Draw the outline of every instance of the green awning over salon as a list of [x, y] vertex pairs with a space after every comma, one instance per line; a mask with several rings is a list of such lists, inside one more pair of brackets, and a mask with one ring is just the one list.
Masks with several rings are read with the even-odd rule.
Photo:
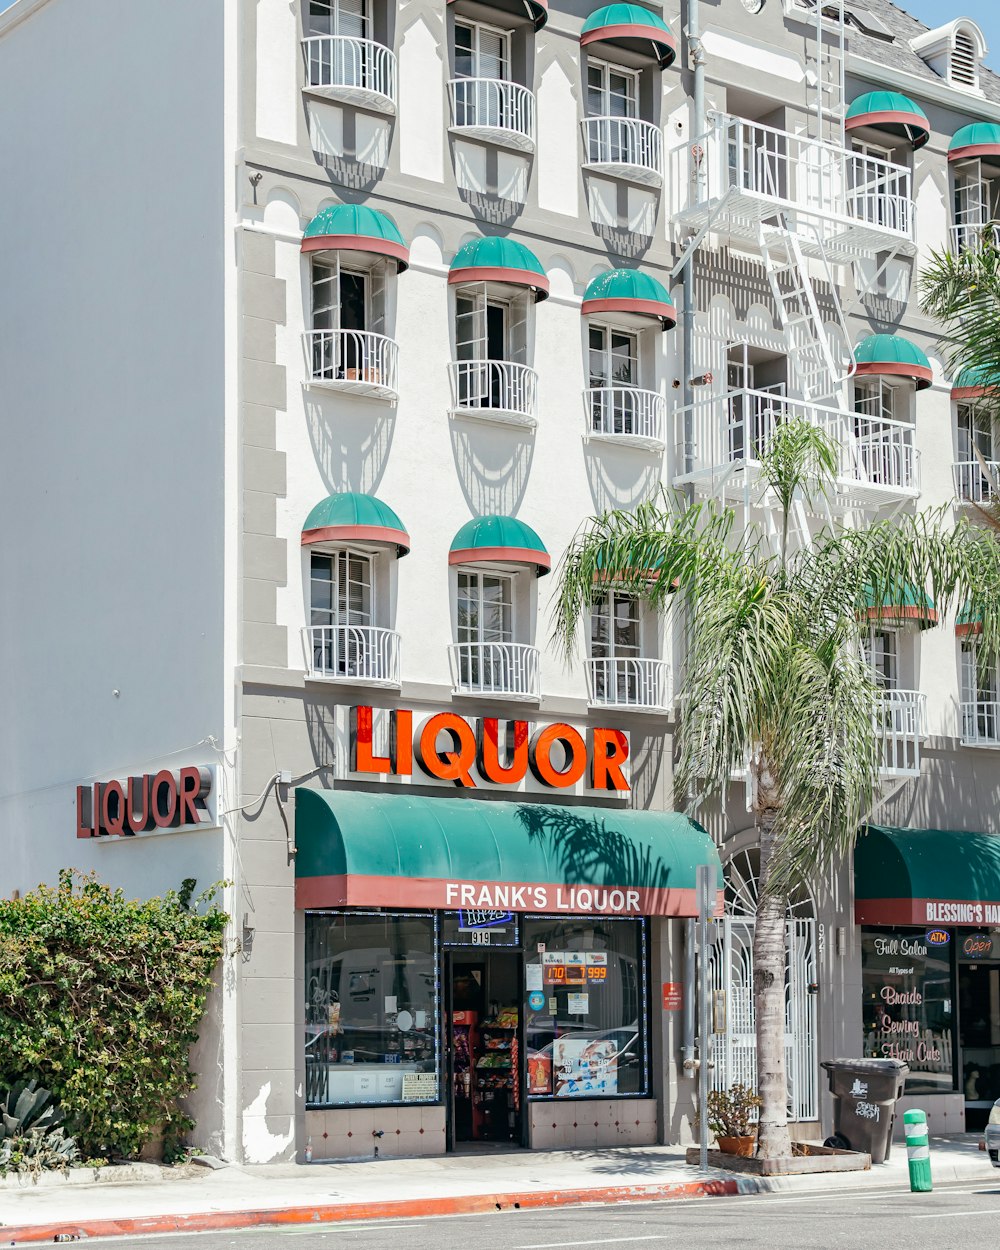
[[854, 851], [855, 923], [872, 925], [975, 926], [1000, 924], [1000, 836], [957, 831], [869, 826], [861, 835]]
[[571, 806], [300, 788], [295, 794], [296, 906], [301, 909], [354, 906], [457, 910], [463, 908], [543, 913], [692, 916], [696, 914], [696, 870], [701, 863], [715, 867], [720, 892], [723, 882], [719, 856], [709, 835], [697, 824], [681, 814]]

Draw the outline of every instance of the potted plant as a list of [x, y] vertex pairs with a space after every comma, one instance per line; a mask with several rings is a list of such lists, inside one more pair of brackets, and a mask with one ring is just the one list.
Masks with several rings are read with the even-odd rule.
[[709, 1125], [716, 1138], [719, 1149], [724, 1153], [747, 1157], [752, 1157], [756, 1138], [755, 1127], [751, 1123], [751, 1114], [762, 1105], [761, 1099], [746, 1086], [740, 1083], [735, 1083], [724, 1091], [711, 1091], [708, 1096]]

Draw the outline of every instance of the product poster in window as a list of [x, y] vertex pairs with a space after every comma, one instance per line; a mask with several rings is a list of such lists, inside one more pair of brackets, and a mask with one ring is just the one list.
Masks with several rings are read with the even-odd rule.
[[615, 1040], [573, 1037], [561, 1037], [553, 1042], [553, 1062], [556, 1097], [602, 1096], [615, 1095], [618, 1091], [618, 1048]]

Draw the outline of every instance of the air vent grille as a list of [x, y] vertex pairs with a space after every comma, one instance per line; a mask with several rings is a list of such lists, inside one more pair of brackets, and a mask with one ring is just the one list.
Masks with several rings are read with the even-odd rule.
[[950, 80], [957, 85], [974, 88], [978, 85], [978, 62], [975, 42], [967, 32], [959, 30], [956, 34], [951, 59]]

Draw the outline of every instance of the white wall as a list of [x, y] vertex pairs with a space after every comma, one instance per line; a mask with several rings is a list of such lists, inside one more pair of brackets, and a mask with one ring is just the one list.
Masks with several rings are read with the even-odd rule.
[[163, 763], [215, 762], [206, 737], [223, 738], [223, 341], [224, 198], [222, 5], [176, 0], [167, 5], [109, 0], [21, 0], [0, 17], [0, 153], [6, 181], [0, 247], [0, 383], [3, 437], [0, 460], [0, 574], [6, 591], [0, 609], [0, 825], [6, 850], [0, 862], [0, 895], [53, 878], [60, 866], [94, 867], [138, 893], [154, 893], [188, 875], [221, 876], [220, 836], [178, 835], [149, 846], [101, 847], [74, 840], [73, 789], [78, 782]]

